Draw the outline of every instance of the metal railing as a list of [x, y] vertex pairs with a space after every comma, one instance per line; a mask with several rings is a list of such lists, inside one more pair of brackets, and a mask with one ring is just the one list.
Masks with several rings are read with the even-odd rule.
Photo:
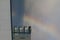
[[28, 26], [21, 27], [23, 26], [18, 26], [20, 27], [13, 27], [13, 31], [12, 29], [13, 33], [16, 33], [21, 34], [22, 33], [27, 34], [31, 34], [31, 26], [26, 27]]

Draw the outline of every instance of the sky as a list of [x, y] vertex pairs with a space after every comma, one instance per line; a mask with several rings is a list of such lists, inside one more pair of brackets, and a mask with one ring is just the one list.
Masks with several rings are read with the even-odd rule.
[[23, 21], [24, 9], [24, 0], [12, 0], [12, 22], [13, 24], [11, 25], [16, 26], [22, 26], [23, 25]]
[[[31, 0], [32, 7], [31, 11], [32, 10], [30, 14], [32, 15], [30, 16], [25, 16], [24, 20], [30, 24], [32, 28], [31, 39], [32, 40], [60, 40], [60, 7], [59, 3], [60, 5], [60, 0]], [[28, 4], [28, 3], [27, 2], [27, 4]], [[28, 5], [28, 7], [29, 7], [29, 6]]]

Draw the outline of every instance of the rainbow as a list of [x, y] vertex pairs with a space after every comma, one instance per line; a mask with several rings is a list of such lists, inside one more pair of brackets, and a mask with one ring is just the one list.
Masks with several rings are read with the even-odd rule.
[[57, 35], [57, 30], [55, 26], [56, 25], [50, 24], [52, 25], [43, 24], [43, 22], [32, 17], [26, 16], [24, 18], [25, 22], [26, 21], [30, 23], [32, 24], [30, 25], [35, 24], [37, 27], [38, 28], [44, 31], [45, 32], [49, 33], [52, 37], [56, 37]]

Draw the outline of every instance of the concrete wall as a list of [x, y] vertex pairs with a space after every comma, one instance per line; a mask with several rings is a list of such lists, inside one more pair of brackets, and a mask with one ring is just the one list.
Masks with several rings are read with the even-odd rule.
[[0, 0], [0, 40], [11, 40], [11, 32], [10, 19], [10, 0]]

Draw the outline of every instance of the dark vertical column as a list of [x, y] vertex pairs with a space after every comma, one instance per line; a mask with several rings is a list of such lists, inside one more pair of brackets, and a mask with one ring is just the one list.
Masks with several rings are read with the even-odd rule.
[[[24, 0], [10, 0], [10, 8], [11, 8], [11, 29], [12, 31], [11, 32], [12, 32], [12, 40], [15, 40], [15, 38], [14, 38], [15, 37], [14, 34], [18, 32], [15, 32], [13, 33], [13, 29], [16, 27], [16, 28], [23, 25], [23, 16], [24, 16]], [[16, 31], [15, 29], [14, 31]], [[14, 37], [13, 36], [14, 36]]]

